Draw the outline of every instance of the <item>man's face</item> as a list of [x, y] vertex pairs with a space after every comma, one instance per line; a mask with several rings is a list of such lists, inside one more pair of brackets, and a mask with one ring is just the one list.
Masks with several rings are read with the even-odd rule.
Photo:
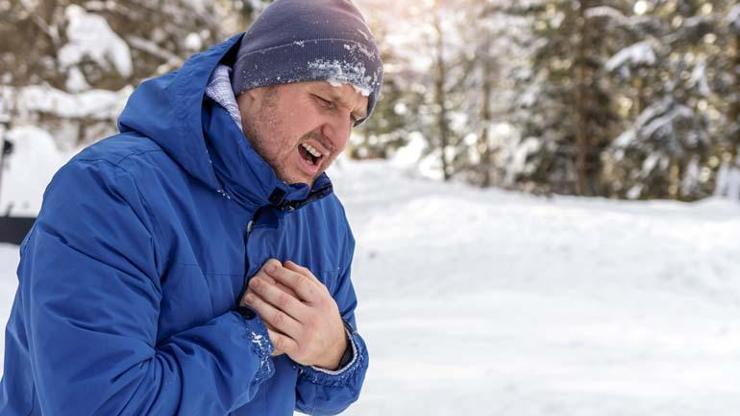
[[251, 89], [240, 95], [238, 101], [245, 134], [255, 149], [272, 167], [280, 178], [287, 183], [304, 183], [311, 185], [318, 176], [327, 169], [346, 146], [351, 129], [356, 121], [366, 116], [368, 99], [348, 84], [336, 87], [324, 81], [295, 83]]

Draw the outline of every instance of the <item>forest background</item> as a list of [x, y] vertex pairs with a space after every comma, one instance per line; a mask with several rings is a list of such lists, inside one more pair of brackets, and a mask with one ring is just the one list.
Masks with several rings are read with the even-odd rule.
[[[731, 0], [520, 0], [428, 0], [418, 1], [358, 0], [381, 46], [385, 67], [383, 94], [375, 117], [355, 132], [348, 154], [356, 159], [395, 158], [425, 176], [442, 180], [462, 180], [481, 187], [497, 187], [546, 195], [563, 194], [628, 199], [671, 199], [691, 201], [718, 194], [740, 199], [739, 123], [740, 5]], [[116, 0], [94, 1], [0, 0], [0, 131], [17, 151], [28, 137], [44, 136], [65, 155], [114, 132], [116, 118], [133, 88], [144, 79], [176, 69], [188, 56], [247, 28], [269, 1], [223, 0]], [[3, 211], [24, 209], [4, 203]]]

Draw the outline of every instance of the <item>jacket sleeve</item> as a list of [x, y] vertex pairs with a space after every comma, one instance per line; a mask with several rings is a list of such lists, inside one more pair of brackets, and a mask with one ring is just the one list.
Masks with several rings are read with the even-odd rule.
[[326, 370], [315, 367], [301, 366], [296, 391], [296, 409], [301, 412], [312, 415], [334, 415], [341, 412], [358, 399], [369, 363], [368, 353], [364, 341], [357, 331], [354, 313], [357, 303], [356, 295], [350, 277], [350, 270], [354, 248], [354, 240], [348, 228], [348, 242], [346, 246], [344, 258], [346, 262], [339, 277], [337, 288], [334, 292], [333, 296], [339, 307], [340, 312], [345, 323], [349, 343], [347, 347], [352, 349], [352, 358], [345, 366], [335, 371]]
[[169, 414], [190, 415], [225, 414], [245, 404], [254, 397], [261, 382], [273, 375], [272, 351], [264, 325], [260, 319], [246, 320], [235, 312], [227, 312], [166, 339], [157, 341], [159, 308], [162, 297], [160, 282], [161, 254], [155, 238], [155, 223], [132, 177], [122, 169], [105, 161], [77, 161], [70, 163], [57, 174], [47, 190], [41, 213], [23, 247], [19, 273], [21, 290], [25, 292], [29, 352], [41, 413], [59, 415], [118, 415]]

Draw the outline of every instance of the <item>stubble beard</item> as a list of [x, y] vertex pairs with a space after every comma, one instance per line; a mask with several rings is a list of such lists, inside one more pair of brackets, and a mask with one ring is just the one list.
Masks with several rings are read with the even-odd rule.
[[[293, 141], [286, 137], [282, 137], [281, 130], [279, 127], [279, 123], [272, 115], [272, 108], [267, 101], [258, 111], [254, 116], [254, 122], [250, 123], [244, 123], [244, 131], [247, 138], [254, 149], [273, 170], [280, 180], [288, 184], [301, 183], [306, 183], [305, 179], [289, 174], [290, 153], [294, 151]], [[314, 177], [307, 182], [310, 187], [313, 183]], [[298, 143], [306, 137], [303, 137], [294, 143]], [[285, 149], [284, 146], [290, 146], [290, 149]], [[270, 147], [272, 143], [276, 147]]]
[[[325, 148], [332, 148], [317, 132], [308, 132], [295, 141], [283, 136], [281, 129], [281, 122], [274, 117], [277, 107], [275, 103], [277, 92], [275, 88], [268, 87], [263, 101], [255, 114], [251, 118], [253, 122], [242, 122], [245, 135], [254, 149], [268, 164], [282, 181], [288, 184], [301, 183], [306, 183], [310, 188], [317, 177], [312, 177], [307, 181], [301, 177], [294, 177], [289, 174], [290, 152], [297, 151], [297, 145], [311, 138], [320, 142]], [[317, 176], [324, 172], [327, 167], [332, 163], [336, 156], [332, 150], [331, 155], [326, 155], [327, 160], [322, 161], [322, 167], [317, 174]], [[287, 155], [283, 155], [281, 146], [290, 146]], [[279, 148], [270, 150], [269, 142], [277, 143]], [[282, 161], [281, 156], [286, 156]]]

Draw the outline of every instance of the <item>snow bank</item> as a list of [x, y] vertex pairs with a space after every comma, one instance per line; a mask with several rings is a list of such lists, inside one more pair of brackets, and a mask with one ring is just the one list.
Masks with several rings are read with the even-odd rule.
[[122, 110], [134, 88], [128, 86], [118, 91], [93, 90], [72, 94], [48, 86], [32, 85], [33, 86], [20, 87], [0, 86], [0, 97], [22, 117], [26, 117], [33, 113], [45, 113], [54, 115], [61, 118], [86, 118], [94, 120], [115, 120]]
[[[15, 272], [19, 257], [17, 246], [0, 243], [0, 314], [2, 325], [0, 332], [0, 360], [3, 360], [4, 355], [5, 337], [5, 325], [8, 319], [17, 287], [17, 280], [15, 276]], [[0, 369], [0, 374], [2, 374], [2, 369]]]
[[54, 174], [73, 154], [60, 152], [56, 146], [54, 140], [47, 131], [32, 126], [24, 126], [11, 129], [6, 133], [8, 138], [14, 145], [14, 152], [5, 158], [5, 168], [2, 174], [2, 183], [0, 187], [0, 215], [25, 216], [36, 216], [41, 206], [43, 192]]

